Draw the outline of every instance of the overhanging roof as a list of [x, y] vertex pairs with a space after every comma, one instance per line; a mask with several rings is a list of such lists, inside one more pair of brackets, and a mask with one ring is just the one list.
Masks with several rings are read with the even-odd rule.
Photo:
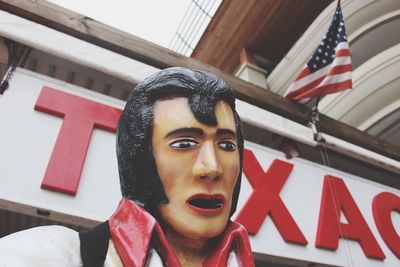
[[193, 52], [191, 56], [231, 74], [237, 68], [240, 62], [239, 57], [240, 51], [245, 47], [255, 54], [271, 62], [272, 67], [280, 61], [302, 34], [314, 20], [333, 0], [265, 0], [261, 1], [253, 0], [244, 1], [240, 0], [224, 0], [221, 4]]

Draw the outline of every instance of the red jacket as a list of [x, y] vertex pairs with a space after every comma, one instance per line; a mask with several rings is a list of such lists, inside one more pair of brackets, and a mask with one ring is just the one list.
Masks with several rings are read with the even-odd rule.
[[[89, 231], [80, 233], [81, 247], [81, 255], [84, 266], [102, 266], [106, 256], [109, 238], [111, 237], [118, 254], [124, 266], [135, 267], [144, 267], [146, 263], [149, 249], [153, 246], [156, 250], [166, 266], [173, 267], [180, 267], [181, 265], [166, 238], [160, 226], [154, 218], [154, 217], [131, 201], [126, 199], [122, 199], [116, 211], [109, 221]], [[227, 266], [228, 258], [231, 251], [235, 251], [241, 267], [254, 267], [254, 262], [247, 232], [244, 227], [239, 224], [229, 221], [225, 230], [217, 240], [216, 248], [203, 264], [204, 267]]]

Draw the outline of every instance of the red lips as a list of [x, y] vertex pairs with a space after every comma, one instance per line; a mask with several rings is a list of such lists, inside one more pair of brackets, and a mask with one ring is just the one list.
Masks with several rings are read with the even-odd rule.
[[206, 194], [198, 194], [191, 196], [186, 202], [189, 207], [199, 213], [203, 215], [210, 215], [208, 216], [220, 214], [223, 210], [224, 209], [225, 199], [223, 195], [219, 194], [212, 194], [214, 195]]

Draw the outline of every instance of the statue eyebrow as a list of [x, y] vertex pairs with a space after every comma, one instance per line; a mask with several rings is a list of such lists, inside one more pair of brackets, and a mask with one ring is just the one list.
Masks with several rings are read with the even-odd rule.
[[[179, 128], [172, 131], [166, 134], [165, 139], [171, 136], [178, 135], [193, 135], [202, 136], [204, 135], [204, 131], [202, 129], [193, 127], [186, 127], [184, 128]], [[231, 137], [236, 139], [236, 133], [233, 131], [229, 129], [217, 129], [216, 134], [218, 136], [227, 135]]]
[[195, 135], [200, 136], [204, 135], [204, 133], [202, 129], [193, 127], [187, 127], [183, 128], [179, 128], [172, 131], [166, 134], [167, 135], [163, 138], [167, 138], [174, 135]]
[[217, 129], [216, 135], [219, 136], [223, 135], [227, 135], [235, 139], [236, 139], [236, 133], [233, 131], [229, 129]]

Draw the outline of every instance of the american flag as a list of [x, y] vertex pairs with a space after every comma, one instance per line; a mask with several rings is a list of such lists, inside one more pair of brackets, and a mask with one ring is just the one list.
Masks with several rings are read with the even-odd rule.
[[352, 88], [352, 82], [351, 75], [352, 67], [349, 47], [346, 34], [343, 16], [341, 10], [339, 3], [328, 31], [309, 61], [295, 80], [290, 86], [285, 95], [286, 98], [302, 102], [311, 98], [325, 95]]

